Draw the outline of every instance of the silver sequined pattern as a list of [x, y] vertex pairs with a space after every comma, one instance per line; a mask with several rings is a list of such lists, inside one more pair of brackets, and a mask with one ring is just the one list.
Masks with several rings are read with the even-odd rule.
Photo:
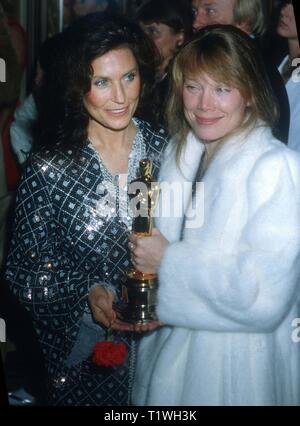
[[[34, 155], [24, 173], [17, 195], [14, 228], [6, 269], [6, 277], [14, 294], [31, 313], [45, 358], [49, 379], [49, 389], [52, 405], [126, 405], [128, 400], [130, 356], [125, 365], [112, 371], [93, 366], [89, 359], [68, 369], [65, 362], [76, 340], [81, 320], [87, 305], [87, 295], [90, 287], [96, 283], [105, 282], [115, 287], [118, 293], [126, 269], [129, 265], [128, 244], [128, 235], [130, 228], [130, 220], [123, 220], [125, 216], [102, 210], [110, 208], [109, 201], [107, 207], [107, 191], [104, 185], [105, 181], [97, 153], [87, 144], [81, 151], [80, 156], [75, 163], [72, 149], [66, 152], [56, 148], [51, 152], [45, 152]], [[141, 153], [153, 161], [153, 174], [157, 175], [160, 161], [168, 139], [166, 132], [162, 129], [153, 130], [148, 124], [140, 120], [136, 120], [139, 130], [139, 137], [143, 143]], [[131, 354], [130, 336], [124, 335], [119, 337], [127, 346]], [[137, 161], [133, 161], [135, 170], [131, 169], [129, 173], [135, 178]]]

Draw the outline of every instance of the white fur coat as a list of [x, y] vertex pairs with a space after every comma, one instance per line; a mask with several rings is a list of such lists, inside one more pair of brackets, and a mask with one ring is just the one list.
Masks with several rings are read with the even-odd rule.
[[[204, 221], [197, 227], [186, 227], [180, 242], [182, 218], [157, 218], [157, 226], [171, 243], [163, 258], [159, 272], [158, 316], [165, 326], [143, 337], [139, 346], [136, 376], [133, 392], [133, 403], [137, 405], [273, 405], [300, 404], [300, 344], [295, 337], [300, 336], [292, 321], [300, 316], [298, 309], [300, 264], [300, 156], [273, 138], [269, 129], [263, 126], [256, 128], [244, 141], [245, 135], [232, 138], [216, 154], [204, 177]], [[160, 177], [160, 181], [179, 182], [193, 180], [204, 146], [190, 133], [181, 161], [182, 175], [175, 164], [174, 146], [167, 150]]]

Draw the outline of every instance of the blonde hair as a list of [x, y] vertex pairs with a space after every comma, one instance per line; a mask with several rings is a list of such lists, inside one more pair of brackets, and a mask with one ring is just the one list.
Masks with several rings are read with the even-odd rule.
[[248, 27], [250, 33], [259, 36], [263, 34], [266, 30], [266, 17], [263, 2], [263, 0], [235, 0], [233, 11], [233, 19], [234, 25], [242, 24], [245, 23]]
[[167, 119], [170, 132], [175, 135], [178, 143], [177, 148], [177, 160], [185, 143], [190, 127], [185, 118], [182, 95], [184, 80], [198, 75], [202, 73], [208, 74], [212, 79], [238, 89], [245, 100], [249, 105], [243, 124], [239, 130], [252, 129], [259, 119], [271, 127], [275, 125], [279, 116], [277, 101], [274, 97], [262, 60], [252, 39], [242, 31], [232, 25], [213, 25], [204, 28], [197, 32], [193, 39], [183, 47], [175, 58], [172, 69], [172, 81], [167, 111]]

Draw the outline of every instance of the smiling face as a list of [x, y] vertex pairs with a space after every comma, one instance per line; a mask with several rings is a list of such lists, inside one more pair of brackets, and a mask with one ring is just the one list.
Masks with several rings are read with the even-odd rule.
[[297, 31], [296, 22], [295, 18], [293, 5], [290, 3], [291, 4], [286, 4], [281, 10], [279, 22], [277, 28], [277, 32], [280, 36], [293, 40], [297, 40]]
[[195, 134], [205, 143], [213, 142], [228, 135], [239, 127], [244, 120], [247, 103], [238, 89], [229, 86], [214, 80], [204, 72], [198, 76], [184, 79], [183, 88], [183, 101], [185, 117]]
[[113, 130], [122, 130], [127, 128], [130, 123], [139, 101], [140, 87], [140, 79], [137, 61], [130, 49], [125, 47], [113, 50], [92, 61], [93, 75], [91, 82], [91, 89], [84, 97], [84, 105], [90, 117], [90, 124]]
[[206, 26], [214, 24], [233, 24], [234, 19], [233, 14], [234, 0], [192, 0], [192, 6], [194, 17], [193, 24], [193, 28], [195, 31]]

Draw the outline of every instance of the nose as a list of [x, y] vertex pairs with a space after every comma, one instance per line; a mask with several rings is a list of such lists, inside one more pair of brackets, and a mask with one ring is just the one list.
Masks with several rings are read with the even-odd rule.
[[208, 24], [206, 21], [204, 12], [199, 9], [196, 11], [195, 12], [193, 20], [193, 30], [196, 31], [208, 25]]
[[117, 82], [114, 86], [113, 91], [113, 101], [119, 104], [123, 104], [125, 101], [125, 99], [126, 97], [124, 88], [121, 82]]
[[288, 4], [285, 4], [282, 8], [280, 12], [280, 15], [283, 17], [288, 17], [290, 15], [291, 9], [291, 4], [287, 3]]
[[199, 93], [197, 108], [200, 110], [204, 111], [213, 110], [215, 109], [215, 102], [214, 97], [210, 91], [208, 90], [203, 90], [203, 91]]

